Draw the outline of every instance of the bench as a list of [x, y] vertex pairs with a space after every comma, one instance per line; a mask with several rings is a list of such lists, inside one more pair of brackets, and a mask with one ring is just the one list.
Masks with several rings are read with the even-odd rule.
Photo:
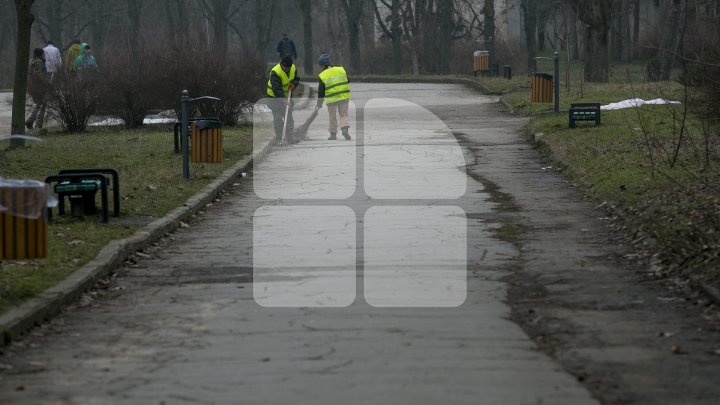
[[595, 125], [598, 126], [601, 124], [601, 114], [600, 103], [572, 103], [569, 112], [569, 128], [576, 128], [576, 121], [595, 121]]
[[[56, 183], [54, 190], [58, 195], [59, 202], [58, 207], [58, 213], [62, 216], [65, 212], [65, 196], [70, 202], [72, 216], [94, 215], [96, 213], [95, 198], [97, 191], [101, 191], [101, 221], [104, 223], [108, 222], [108, 188], [109, 182], [105, 175], [109, 173], [112, 177], [113, 203], [113, 216], [118, 217], [120, 211], [119, 180], [117, 172], [113, 169], [103, 168], [94, 169], [69, 169], [60, 171], [58, 175], [46, 177], [45, 182], [49, 184]], [[48, 209], [48, 221], [52, 216], [52, 212]]]

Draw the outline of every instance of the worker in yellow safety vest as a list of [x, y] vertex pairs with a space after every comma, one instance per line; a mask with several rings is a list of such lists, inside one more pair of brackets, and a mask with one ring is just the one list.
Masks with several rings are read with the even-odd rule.
[[288, 96], [296, 87], [301, 79], [297, 75], [297, 70], [293, 62], [291, 57], [284, 57], [281, 62], [272, 68], [267, 85], [267, 89], [266, 93], [269, 98], [267, 103], [273, 114], [273, 124], [276, 137], [276, 144], [282, 144], [283, 123], [287, 109], [286, 140], [290, 143], [297, 143], [293, 136], [293, 131], [294, 121], [292, 111], [292, 105], [288, 100]]
[[322, 69], [319, 75], [318, 95], [317, 108], [321, 108], [324, 101], [327, 104], [329, 116], [329, 128], [330, 136], [327, 140], [336, 140], [338, 125], [336, 113], [339, 115], [340, 126], [343, 136], [346, 140], [350, 140], [348, 116], [349, 102], [351, 96], [348, 77], [343, 67], [339, 66], [332, 66], [329, 54], [322, 54], [319, 58], [318, 62]]

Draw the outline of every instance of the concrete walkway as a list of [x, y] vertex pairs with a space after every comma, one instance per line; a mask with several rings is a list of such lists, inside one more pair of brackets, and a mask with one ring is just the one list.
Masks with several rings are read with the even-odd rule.
[[[497, 100], [454, 85], [393, 85], [353, 84], [352, 141], [327, 141], [325, 109], [310, 129], [310, 141], [277, 150], [254, 169], [253, 182], [242, 182], [188, 228], [170, 237], [123, 270], [102, 298], [87, 300], [7, 354], [0, 380], [0, 403], [54, 403], [77, 404], [107, 403], [388, 404], [582, 404], [595, 402], [586, 390], [543, 353], [509, 318], [503, 269], [520, 256], [516, 246], [492, 238], [499, 214], [479, 176], [465, 173], [476, 163], [473, 155], [458, 143], [452, 131], [501, 143], [503, 134], [516, 134], [525, 121], [494, 113]], [[466, 128], [453, 122], [453, 114], [460, 118], [482, 114], [489, 119]], [[426, 108], [446, 111], [443, 122]], [[301, 123], [306, 112], [298, 112], [296, 122]]]

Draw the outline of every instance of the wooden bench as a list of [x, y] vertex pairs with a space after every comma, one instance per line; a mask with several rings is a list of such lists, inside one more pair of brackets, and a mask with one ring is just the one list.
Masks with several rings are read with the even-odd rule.
[[600, 103], [572, 103], [569, 112], [569, 128], [576, 128], [576, 121], [595, 121], [595, 125], [598, 126], [601, 124], [601, 114]]

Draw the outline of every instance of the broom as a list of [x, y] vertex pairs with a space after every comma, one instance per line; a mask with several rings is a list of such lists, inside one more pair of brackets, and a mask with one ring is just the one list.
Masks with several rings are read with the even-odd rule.
[[304, 124], [297, 128], [294, 132], [295, 139], [300, 140], [307, 140], [307, 133], [310, 125], [314, 120], [317, 116], [319, 111], [319, 107], [316, 107]]

